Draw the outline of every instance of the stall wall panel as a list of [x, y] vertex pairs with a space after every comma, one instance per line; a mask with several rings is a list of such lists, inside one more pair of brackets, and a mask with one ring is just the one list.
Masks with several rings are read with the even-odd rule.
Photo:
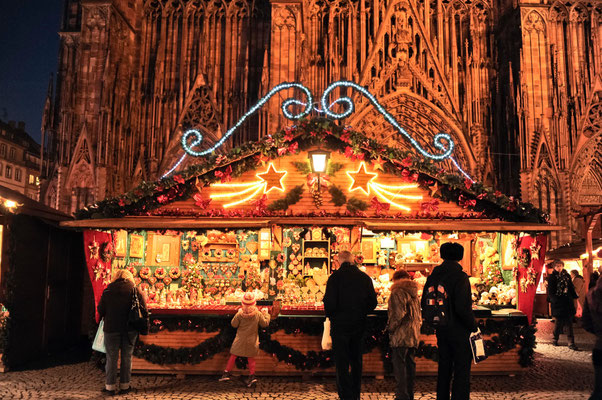
[[[328, 190], [322, 190], [323, 204], [318, 210], [314, 202], [307, 183], [307, 176], [298, 171], [293, 162], [307, 160], [307, 152], [302, 152], [298, 155], [282, 157], [272, 161], [276, 171], [288, 171], [282, 179], [284, 190], [272, 189], [267, 194], [267, 204], [284, 197], [290, 190], [299, 185], [303, 185], [304, 191], [300, 201], [289, 207], [289, 211], [299, 214], [306, 214], [310, 212], [323, 211], [329, 213], [345, 212], [345, 206], [337, 207], [331, 202], [331, 196]], [[369, 203], [376, 196], [373, 191], [366, 195], [361, 189], [349, 190], [352, 181], [346, 172], [356, 172], [360, 166], [360, 161], [351, 161], [342, 154], [334, 152], [331, 155], [331, 162], [343, 164], [343, 167], [332, 176], [328, 177], [329, 184], [338, 186], [348, 198], [355, 197]], [[421, 211], [421, 202], [430, 202], [434, 200], [429, 192], [417, 187], [405, 189], [387, 189], [398, 194], [413, 196], [422, 196], [422, 200], [408, 199], [398, 199], [397, 202], [408, 207], [413, 211]], [[379, 175], [373, 180], [380, 184], [390, 186], [398, 186], [407, 185], [412, 182], [405, 182], [400, 177], [380, 171], [375, 171], [370, 162], [365, 163], [367, 172], [375, 172]], [[184, 201], [177, 201], [161, 207], [160, 210], [177, 210], [181, 212], [192, 211], [197, 212], [202, 211], [195, 205], [196, 200], [191, 198]], [[247, 172], [238, 177], [232, 179], [232, 183], [256, 182], [260, 179], [255, 175], [264, 172], [268, 169], [268, 164], [263, 165], [259, 164], [256, 170]], [[201, 190], [202, 196], [207, 199], [213, 194], [219, 194], [234, 193], [243, 189], [232, 187], [206, 187]], [[438, 200], [437, 212], [444, 212], [455, 215], [464, 214], [467, 210], [453, 203], [446, 203]], [[249, 191], [246, 194], [229, 198], [213, 198], [207, 209], [223, 209], [223, 205], [242, 199], [249, 195]], [[238, 210], [254, 210], [256, 206], [255, 202], [263, 194], [259, 194], [254, 197], [233, 207]], [[393, 215], [403, 211], [391, 205], [389, 214]], [[373, 214], [374, 210], [368, 209], [366, 213]], [[378, 200], [383, 202], [383, 198]]]
[[[143, 373], [179, 373], [202, 374], [220, 374], [223, 370], [229, 356], [229, 351], [224, 351], [198, 364], [180, 364], [158, 365], [136, 357], [133, 358], [133, 371]], [[141, 337], [141, 341], [147, 344], [153, 344], [168, 347], [194, 347], [217, 333], [175, 331], [171, 332], [166, 331]], [[335, 374], [334, 368], [316, 369], [309, 371], [298, 370], [295, 366], [280, 361], [273, 355], [260, 351], [256, 359], [256, 373], [262, 375], [292, 375], [315, 374]], [[486, 360], [472, 367], [472, 374], [518, 374], [522, 369], [519, 364], [518, 347], [504, 353], [492, 356]], [[282, 331], [272, 333], [271, 338], [287, 346], [304, 353], [311, 351], [321, 351], [321, 337], [302, 334], [288, 334]], [[386, 374], [380, 349], [378, 347], [363, 356], [363, 374], [368, 375], [381, 376]], [[424, 358], [416, 358], [417, 373], [424, 375], [437, 375], [437, 363]], [[432, 335], [421, 335], [420, 340], [427, 344], [436, 345], [436, 337]], [[239, 373], [246, 374], [247, 370]], [[484, 337], [489, 340], [489, 335]]]
[[81, 310], [82, 304], [83, 260], [80, 234], [58, 228], [38, 218], [24, 215], [16, 215], [10, 220], [9, 230], [14, 246], [13, 259], [9, 261], [14, 269], [13, 282], [14, 289], [9, 306], [12, 322], [7, 353], [10, 368], [19, 367], [44, 356], [50, 351], [59, 352], [78, 342], [80, 338]]

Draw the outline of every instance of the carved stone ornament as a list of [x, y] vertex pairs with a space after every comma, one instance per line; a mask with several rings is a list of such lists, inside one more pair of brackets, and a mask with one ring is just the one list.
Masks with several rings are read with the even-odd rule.
[[91, 7], [84, 7], [86, 18], [86, 25], [90, 30], [95, 28], [99, 29], [103, 29], [108, 25], [109, 10], [109, 6], [95, 6]]
[[527, 15], [524, 21], [524, 26], [527, 31], [532, 32], [530, 31], [543, 32], [545, 29], [545, 23], [541, 15], [538, 12], [532, 11], [527, 14]]

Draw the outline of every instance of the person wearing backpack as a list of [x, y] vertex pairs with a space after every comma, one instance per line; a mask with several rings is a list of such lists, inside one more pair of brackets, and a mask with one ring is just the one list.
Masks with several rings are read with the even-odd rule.
[[444, 243], [440, 248], [440, 253], [443, 263], [436, 267], [426, 281], [421, 301], [423, 320], [425, 324], [435, 329], [436, 333], [439, 359], [438, 364], [437, 391], [437, 400], [449, 400], [451, 381], [453, 376], [453, 387], [451, 387], [451, 400], [468, 400], [470, 396], [470, 373], [472, 358], [472, 352], [469, 341], [471, 332], [476, 332], [478, 327], [472, 309], [472, 302], [469, 278], [458, 262], [463, 258], [464, 248], [458, 243]]
[[397, 270], [393, 275], [393, 283], [388, 304], [388, 313], [387, 330], [389, 334], [389, 342], [391, 347], [392, 361], [397, 385], [395, 395], [395, 400], [414, 400], [414, 384], [416, 372], [415, 354], [419, 343], [420, 328], [422, 323], [420, 304], [420, 299], [418, 295], [418, 285], [405, 270]]
[[325, 313], [331, 322], [331, 334], [336, 370], [336, 378], [338, 394], [341, 400], [360, 400], [364, 335], [367, 324], [367, 314], [375, 309], [377, 302], [377, 298], [371, 278], [357, 267], [352, 261], [353, 257], [351, 253], [345, 250], [339, 253], [340, 268], [333, 272], [328, 280], [323, 300]]

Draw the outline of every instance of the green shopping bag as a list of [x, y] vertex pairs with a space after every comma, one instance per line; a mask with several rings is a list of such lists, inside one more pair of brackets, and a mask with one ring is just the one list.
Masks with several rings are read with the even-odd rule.
[[92, 349], [99, 352], [106, 353], [105, 343], [104, 338], [104, 319], [102, 319], [99, 324], [97, 332], [94, 340], [92, 345]]

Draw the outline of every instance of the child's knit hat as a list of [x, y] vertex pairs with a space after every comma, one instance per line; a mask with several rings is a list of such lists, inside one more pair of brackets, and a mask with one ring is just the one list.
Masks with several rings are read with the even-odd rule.
[[243, 305], [248, 306], [254, 306], [256, 303], [255, 297], [253, 293], [251, 292], [246, 292], [242, 298], [243, 299], [241, 301]]

